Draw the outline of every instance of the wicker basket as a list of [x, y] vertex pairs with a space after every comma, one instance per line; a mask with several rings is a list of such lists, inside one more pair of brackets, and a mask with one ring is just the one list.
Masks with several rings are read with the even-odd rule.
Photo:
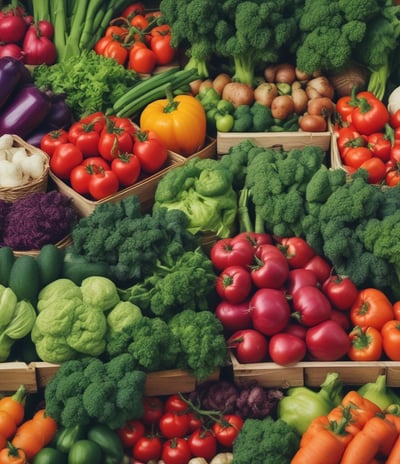
[[[33, 256], [31, 257], [36, 257], [40, 254], [40, 249], [33, 249], [31, 250], [27, 250], [21, 251], [17, 250], [13, 250], [14, 256], [19, 257], [26, 255]], [[55, 244], [59, 249], [63, 250], [72, 244], [72, 240], [71, 235], [68, 235], [56, 243]]]
[[24, 147], [28, 154], [29, 155], [36, 153], [40, 154], [44, 161], [44, 169], [40, 177], [17, 187], [11, 188], [0, 187], [0, 199], [5, 201], [14, 202], [30, 194], [38, 192], [45, 192], [47, 189], [49, 169], [49, 157], [45, 152], [34, 146], [29, 144], [17, 135], [13, 135], [13, 147]]

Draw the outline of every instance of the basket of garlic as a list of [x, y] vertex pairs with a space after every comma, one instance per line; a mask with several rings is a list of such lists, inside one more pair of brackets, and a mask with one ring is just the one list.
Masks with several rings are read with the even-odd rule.
[[38, 148], [29, 144], [17, 135], [5, 134], [0, 137], [0, 199], [6, 201], [13, 202], [30, 194], [36, 192], [45, 192], [47, 188], [49, 168], [49, 158], [47, 154]]

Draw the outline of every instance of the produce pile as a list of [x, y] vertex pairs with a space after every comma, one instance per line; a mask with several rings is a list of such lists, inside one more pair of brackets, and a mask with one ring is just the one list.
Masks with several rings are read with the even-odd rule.
[[[149, 464], [335, 463], [399, 462], [400, 400], [395, 378], [400, 354], [400, 237], [398, 55], [400, 40], [400, 6], [390, 0], [326, 1], [163, 0], [156, 2], [109, 1], [106, 9], [101, 1], [12, 1], [0, 4], [0, 193], [19, 191], [45, 176], [45, 188], [14, 200], [0, 199], [0, 363], [22, 361], [38, 371], [42, 365], [53, 370], [35, 394], [24, 384], [0, 397], [0, 461], [27, 464]], [[302, 364], [326, 363], [330, 367], [319, 387], [283, 379], [270, 388], [254, 378], [262, 369], [280, 372]], [[337, 361], [356, 368], [373, 365], [381, 369], [376, 378], [344, 384]], [[308, 143], [286, 149], [279, 141], [318, 133], [330, 138], [336, 163], [321, 146]], [[187, 374], [194, 387], [168, 394], [147, 394], [154, 384], [162, 392], [172, 381], [180, 389], [180, 375]], [[241, 139], [219, 157], [211, 149], [221, 136]], [[41, 151], [41, 158], [18, 144], [19, 138]], [[78, 204], [90, 204], [91, 212], [78, 212]], [[237, 364], [245, 371], [244, 378], [235, 371]], [[268, 147], [259, 142], [266, 138], [273, 140]]]

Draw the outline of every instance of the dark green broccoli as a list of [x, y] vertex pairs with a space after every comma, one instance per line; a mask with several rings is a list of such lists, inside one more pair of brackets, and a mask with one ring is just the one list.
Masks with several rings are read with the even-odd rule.
[[122, 354], [104, 363], [99, 358], [87, 357], [76, 360], [67, 361], [61, 364], [59, 369], [46, 386], [45, 393], [46, 412], [61, 425], [68, 427], [78, 425], [88, 425], [93, 422], [103, 423], [114, 429], [120, 427], [125, 424], [127, 420], [140, 418], [143, 414], [143, 407], [142, 400], [144, 393], [146, 375], [143, 371], [135, 370], [133, 356], [127, 353]]
[[252, 128], [253, 124], [253, 116], [250, 111], [251, 107], [248, 105], [242, 104], [244, 105], [238, 105], [233, 112], [234, 122], [231, 132], [250, 132]]
[[99, 204], [89, 216], [82, 218], [72, 230], [73, 248], [73, 253], [82, 256], [90, 262], [106, 262], [110, 267], [111, 277], [121, 286], [126, 286], [142, 279], [153, 271], [152, 263], [164, 256], [169, 263], [188, 250], [195, 249], [198, 245], [198, 240], [187, 230], [188, 220], [183, 212], [161, 209], [142, 215], [139, 197], [132, 195], [118, 202]]
[[269, 127], [273, 124], [273, 120], [272, 113], [270, 108], [258, 102], [254, 102], [250, 109], [253, 118], [252, 121], [252, 125], [251, 130], [257, 132], [263, 132], [268, 131]]
[[249, 418], [245, 420], [243, 426], [233, 444], [233, 464], [289, 464], [300, 446], [300, 437], [295, 428], [280, 419], [274, 420], [270, 415], [263, 419], [255, 419]]
[[168, 323], [170, 330], [179, 341], [181, 349], [177, 363], [177, 367], [188, 370], [200, 380], [206, 379], [215, 369], [226, 365], [228, 358], [228, 352], [223, 331], [223, 327], [220, 321], [213, 312], [207, 310], [198, 312], [191, 310], [185, 310], [172, 317]]

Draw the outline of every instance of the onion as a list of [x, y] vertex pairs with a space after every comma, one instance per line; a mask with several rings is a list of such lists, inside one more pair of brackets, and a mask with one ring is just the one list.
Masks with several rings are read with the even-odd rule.
[[213, 80], [213, 86], [219, 95], [222, 95], [223, 87], [224, 89], [225, 85], [231, 82], [231, 77], [226, 73], [219, 73]]
[[294, 112], [297, 114], [301, 114], [305, 112], [309, 99], [304, 89], [300, 87], [297, 88], [292, 86], [292, 96], [294, 107]]
[[267, 66], [264, 70], [263, 74], [266, 81], [271, 83], [275, 82], [276, 78], [276, 74], [277, 66], [276, 64], [272, 64], [272, 65]]
[[338, 97], [346, 96], [351, 94], [354, 87], [355, 87], [357, 91], [362, 91], [367, 89], [369, 71], [364, 67], [355, 63], [353, 63], [344, 69], [335, 73], [329, 75], [329, 80], [333, 86]]
[[278, 91], [277, 86], [273, 83], [269, 83], [265, 82], [257, 86], [254, 90], [254, 95], [255, 101], [264, 105], [264, 106], [271, 107], [272, 102], [274, 98], [278, 96]]
[[307, 81], [306, 91], [309, 98], [315, 98], [319, 96], [328, 97], [333, 99], [334, 95], [334, 88], [326, 76], [320, 76]]
[[392, 114], [396, 113], [396, 111], [400, 109], [400, 86], [396, 88], [390, 93], [390, 94], [388, 98], [388, 103], [387, 107], [390, 114]]

